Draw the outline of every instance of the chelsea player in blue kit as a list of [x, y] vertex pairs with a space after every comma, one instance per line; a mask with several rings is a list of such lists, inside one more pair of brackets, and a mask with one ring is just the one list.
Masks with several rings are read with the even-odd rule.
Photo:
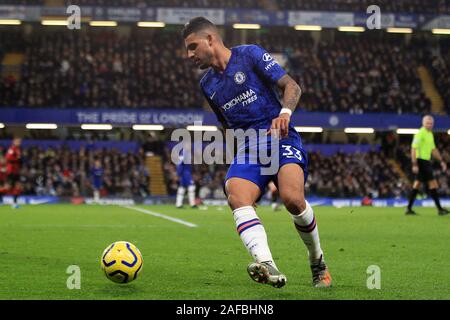
[[189, 204], [192, 208], [196, 208], [195, 199], [195, 186], [194, 182], [192, 178], [192, 166], [189, 161], [185, 161], [186, 153], [187, 153], [184, 149], [182, 153], [179, 157], [180, 162], [177, 166], [176, 171], [177, 169], [177, 174], [179, 181], [179, 185], [177, 190], [176, 201], [176, 208], [182, 208], [183, 204], [184, 196], [187, 189], [188, 193], [188, 198]]
[[[307, 248], [311, 268], [314, 287], [330, 287], [332, 279], [324, 260], [324, 256], [320, 244], [318, 229], [313, 210], [305, 198], [304, 185], [308, 175], [307, 166], [307, 154], [303, 148], [301, 138], [290, 122], [290, 118], [298, 103], [301, 93], [300, 87], [263, 48], [256, 45], [244, 45], [231, 48], [226, 48], [215, 24], [202, 17], [198, 17], [190, 20], [185, 26], [182, 32], [188, 57], [201, 69], [208, 69], [200, 82], [201, 89], [215, 114], [225, 129], [264, 130], [265, 134], [272, 139], [279, 137], [278, 167], [275, 174], [262, 174], [261, 170], [264, 165], [259, 161], [255, 163], [241, 163], [235, 159], [229, 168], [225, 181], [225, 190], [229, 204], [232, 210], [238, 234], [254, 260], [246, 269], [254, 281], [271, 285], [278, 288], [284, 286], [287, 280], [285, 275], [279, 271], [272, 257], [265, 230], [253, 206], [259, 199], [270, 181], [275, 183], [284, 204], [291, 215], [295, 227]], [[246, 144], [244, 153], [246, 158], [253, 145]], [[277, 86], [283, 93], [283, 100], [278, 99]]]
[[97, 159], [97, 160], [94, 161], [94, 166], [91, 170], [91, 174], [92, 182], [94, 197], [94, 202], [99, 203], [100, 201], [100, 190], [102, 186], [103, 182], [103, 169], [101, 165], [101, 161]]

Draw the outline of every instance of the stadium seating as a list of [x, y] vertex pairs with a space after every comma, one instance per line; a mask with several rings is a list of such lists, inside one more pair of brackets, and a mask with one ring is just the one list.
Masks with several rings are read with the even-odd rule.
[[449, 61], [450, 55], [446, 54], [448, 55], [443, 57], [438, 56], [434, 56], [429, 62], [428, 66], [431, 71], [436, 84], [438, 90], [443, 100], [446, 107], [446, 113], [450, 115], [450, 68]]
[[[0, 38], [4, 43], [3, 52], [22, 52], [24, 57], [20, 78], [4, 77], [0, 83], [0, 107], [28, 107], [137, 108], [141, 107], [162, 108], [201, 108], [205, 103], [197, 83], [202, 74], [186, 59], [179, 33], [164, 30], [150, 31], [133, 28], [128, 36], [121, 35], [113, 29], [108, 31], [89, 29], [84, 32], [55, 31], [42, 28], [26, 36], [19, 31], [0, 32]], [[417, 70], [420, 65], [427, 65], [448, 107], [448, 66], [443, 58], [434, 58], [424, 52], [414, 38], [406, 45], [397, 36], [391, 37], [385, 34], [374, 32], [362, 37], [340, 33], [334, 34], [334, 41], [323, 39], [315, 44], [310, 34], [297, 32], [290, 28], [276, 28], [265, 33], [249, 32], [247, 42], [260, 44], [271, 52], [285, 53], [287, 60], [286, 69], [304, 88], [300, 106], [305, 111], [337, 111], [354, 113], [379, 112], [408, 113], [424, 113], [432, 111], [430, 99], [425, 95]], [[230, 46], [239, 44], [238, 30], [226, 29], [226, 40]]]
[[3, 79], [0, 89], [0, 106], [59, 107], [57, 108], [74, 107], [94, 108], [103, 107], [121, 107], [125, 108], [142, 107], [197, 107], [202, 105], [202, 96], [195, 81], [191, 80], [195, 73], [192, 66], [184, 59], [178, 33], [165, 33], [143, 34], [130, 38], [122, 38], [115, 32], [90, 33], [85, 34], [74, 32], [43, 32], [28, 38], [24, 39], [26, 59], [22, 67], [22, 72], [20, 80]]
[[378, 5], [385, 12], [423, 13], [448, 13], [450, 9], [449, 1], [441, 0], [435, 1], [405, 0], [392, 1], [384, 0], [371, 1], [349, 0], [335, 0], [331, 1], [323, 0], [316, 1], [298, 0], [281, 0], [277, 2], [279, 7], [291, 10], [317, 10], [340, 11], [366, 11], [367, 6], [374, 4]]
[[[424, 13], [450, 13], [450, 4], [445, 0], [430, 1], [412, 0], [399, 0], [395, 1], [383, 0], [372, 1], [350, 0], [318, 0], [314, 1], [300, 0], [270, 0], [262, 1], [240, 0], [137, 0], [66, 0], [60, 2], [66, 5], [74, 4], [79, 5], [120, 6], [129, 7], [133, 6], [142, 7], [154, 6], [167, 7], [178, 7], [229, 8], [250, 8], [267, 9], [296, 10], [312, 10], [335, 11], [365, 11], [369, 5], [375, 4], [381, 7], [384, 12]], [[40, 5], [46, 4], [44, 0], [5, 0], [1, 3], [11, 4]]]
[[[261, 45], [272, 52], [285, 52], [289, 58], [287, 68], [296, 81], [300, 83], [304, 91], [301, 103], [302, 108], [309, 111], [335, 111], [355, 113], [375, 112], [412, 113], [426, 113], [431, 111], [431, 103], [422, 91], [421, 83], [417, 73], [417, 67], [421, 64], [422, 52], [419, 46], [414, 43], [404, 44], [397, 38], [391, 38], [379, 33], [365, 34], [359, 37], [336, 33], [334, 41], [321, 40], [315, 48], [313, 41], [309, 35], [300, 35], [291, 29], [280, 29], [269, 33], [260, 39]], [[249, 41], [256, 42], [256, 38]]]

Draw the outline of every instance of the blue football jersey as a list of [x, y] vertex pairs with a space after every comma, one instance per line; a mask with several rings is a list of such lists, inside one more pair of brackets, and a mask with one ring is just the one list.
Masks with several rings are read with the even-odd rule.
[[102, 186], [103, 174], [103, 170], [104, 169], [100, 168], [93, 167], [91, 170], [91, 174], [92, 180], [94, 187], [98, 189]]
[[187, 175], [191, 175], [192, 173], [192, 168], [191, 164], [187, 163], [186, 163], [182, 161], [177, 166], [177, 174], [179, 177]]
[[186, 187], [193, 184], [192, 177], [192, 166], [187, 158], [183, 152], [179, 157], [180, 161], [176, 168], [179, 179], [180, 185]]
[[[277, 83], [286, 73], [267, 51], [256, 45], [243, 45], [231, 49], [231, 57], [223, 73], [216, 72], [212, 67], [206, 73], [200, 81], [202, 91], [219, 120], [225, 128], [246, 130], [255, 129], [258, 136], [262, 128], [265, 136], [266, 130], [270, 128], [273, 119], [279, 116], [282, 105], [278, 94]], [[303, 168], [305, 183], [308, 175], [307, 166], [307, 155], [303, 148], [300, 136], [290, 122], [288, 136], [280, 139], [277, 154], [270, 154], [273, 159], [278, 154], [278, 165], [273, 173], [263, 173], [262, 169], [265, 165], [258, 159], [252, 163], [255, 157], [249, 151], [273, 146], [271, 135], [267, 136], [267, 145], [258, 139], [252, 142], [248, 141], [238, 146], [238, 152], [230, 166], [224, 181], [236, 177], [251, 181], [258, 185], [262, 194], [269, 181], [273, 181], [277, 184], [277, 172], [281, 166], [291, 163], [297, 163]]]
[[243, 45], [231, 48], [231, 57], [223, 73], [216, 72], [212, 67], [206, 73], [200, 81], [202, 91], [219, 120], [225, 128], [238, 129], [265, 129], [270, 127], [272, 120], [278, 116], [282, 107], [276, 86], [277, 81], [286, 73], [267, 51], [256, 45]]

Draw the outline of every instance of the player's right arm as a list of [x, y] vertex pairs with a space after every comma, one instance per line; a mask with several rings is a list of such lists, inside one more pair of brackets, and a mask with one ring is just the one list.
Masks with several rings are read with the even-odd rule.
[[411, 153], [412, 169], [413, 173], [416, 174], [418, 173], [418, 165], [416, 155], [416, 150], [413, 146], [411, 149]]
[[417, 157], [417, 149], [419, 145], [419, 135], [415, 133], [411, 147], [411, 154], [412, 170], [414, 174], [417, 174], [419, 170], [418, 166]]

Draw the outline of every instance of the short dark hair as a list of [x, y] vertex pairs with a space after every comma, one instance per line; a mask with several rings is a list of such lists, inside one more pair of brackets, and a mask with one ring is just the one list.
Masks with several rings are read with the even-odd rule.
[[184, 27], [181, 32], [183, 39], [186, 39], [190, 34], [198, 32], [208, 28], [211, 28], [216, 29], [216, 27], [214, 23], [213, 23], [209, 20], [203, 17], [195, 17], [185, 24]]

